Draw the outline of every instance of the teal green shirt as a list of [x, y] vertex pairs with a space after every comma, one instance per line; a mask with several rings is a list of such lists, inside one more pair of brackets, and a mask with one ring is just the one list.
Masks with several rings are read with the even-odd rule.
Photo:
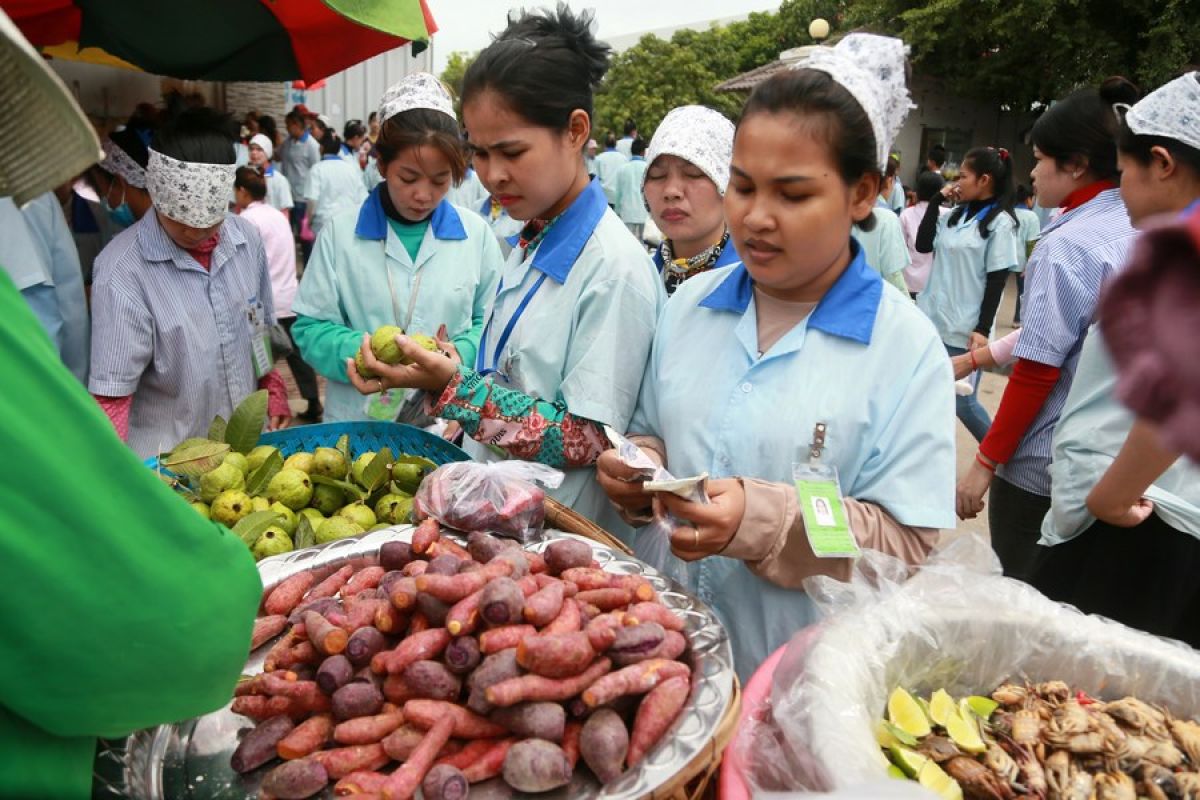
[[246, 659], [262, 585], [248, 548], [226, 528], [201, 518], [154, 475], [116, 435], [108, 418], [69, 372], [7, 275], [0, 271], [0, 369], [6, 384], [0, 395], [0, 437], [5, 447], [0, 473], [6, 496], [0, 510], [4, 557], [0, 561], [0, 617], [4, 618], [5, 646], [0, 671], [0, 797], [90, 798], [96, 737], [121, 737], [137, 729], [198, 716], [227, 704]]
[[405, 224], [389, 218], [389, 227], [395, 234], [408, 253], [411, 259], [415, 261], [418, 255], [427, 230], [429, 226], [429, 219], [413, 224]]

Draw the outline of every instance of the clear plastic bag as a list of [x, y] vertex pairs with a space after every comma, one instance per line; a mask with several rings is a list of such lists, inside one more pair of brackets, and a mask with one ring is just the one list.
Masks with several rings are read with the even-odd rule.
[[[637, 531], [633, 548], [638, 558], [684, 587], [688, 586], [688, 564], [677, 557], [671, 550], [670, 537], [673, 530], [684, 523], [667, 513], [655, 515], [652, 522]], [[636, 471], [641, 478], [647, 481], [675, 481], [675, 477], [634, 443], [607, 425], [604, 430], [623, 464]], [[709, 501], [702, 484], [696, 484], [677, 493], [694, 502], [705, 503]]]
[[[986, 541], [965, 535], [934, 554], [926, 564], [915, 570], [875, 551], [865, 551], [848, 583], [817, 576], [805, 582], [805, 589], [828, 618], [793, 637], [775, 671], [769, 702], [755, 709], [733, 744], [750, 783], [758, 792], [839, 790], [884, 779], [886, 762], [872, 734], [891, 690], [899, 685], [924, 695], [943, 687], [953, 696], [989, 693], [1005, 680], [1061, 680], [1096, 697], [1113, 699], [1128, 695], [1169, 708], [1178, 717], [1200, 716], [1200, 653], [1181, 643], [1165, 640], [1049, 600], [1027, 584], [1001, 576], [999, 562]], [[1130, 575], [1131, 591], [1139, 580], [1154, 580], [1153, 576]]]
[[424, 479], [414, 499], [414, 515], [417, 520], [432, 517], [444, 525], [463, 531], [484, 531], [526, 542], [543, 528], [545, 492], [533, 483], [538, 482], [549, 488], [556, 488], [562, 483], [563, 473], [545, 465], [531, 462], [509, 460], [490, 463], [460, 462], [443, 465]]

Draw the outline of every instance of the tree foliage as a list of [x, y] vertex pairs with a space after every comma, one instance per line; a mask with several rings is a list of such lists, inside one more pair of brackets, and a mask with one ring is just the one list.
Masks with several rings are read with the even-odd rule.
[[714, 91], [716, 84], [777, 59], [782, 51], [813, 43], [807, 31], [811, 21], [819, 16], [829, 21], [835, 38], [856, 29], [899, 36], [912, 46], [912, 64], [916, 73], [939, 79], [956, 95], [1018, 110], [1059, 98], [1078, 86], [1095, 85], [1109, 75], [1124, 75], [1148, 90], [1170, 79], [1188, 64], [1200, 63], [1200, 0], [784, 0], [777, 13], [752, 13], [747, 19], [702, 31], [680, 30], [668, 41], [649, 35], [615, 58], [597, 97], [595, 130], [620, 132], [624, 118], [633, 117], [647, 137], [672, 107], [697, 102], [735, 116], [743, 97]]
[[461, 51], [454, 51], [448, 56], [447, 63], [440, 76], [441, 81], [450, 88], [455, 99], [455, 107], [461, 116], [460, 101], [464, 77], [467, 69], [478, 53], [469, 53]]

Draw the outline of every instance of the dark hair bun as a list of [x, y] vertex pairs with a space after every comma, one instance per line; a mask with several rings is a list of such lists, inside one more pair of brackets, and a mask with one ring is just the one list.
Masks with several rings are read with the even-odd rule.
[[1131, 105], [1137, 102], [1142, 96], [1140, 89], [1132, 82], [1121, 76], [1113, 76], [1106, 79], [1100, 86], [1098, 90], [1101, 97], [1105, 102], [1111, 104], [1122, 103]]
[[609, 67], [610, 45], [596, 39], [591, 30], [595, 15], [593, 11], [572, 12], [565, 3], [560, 2], [553, 13], [546, 11], [535, 13], [521, 12], [519, 16], [510, 14], [510, 25], [496, 40], [521, 39], [533, 40], [537, 48], [566, 48], [572, 51], [584, 62], [590, 86], [594, 89], [601, 82]]

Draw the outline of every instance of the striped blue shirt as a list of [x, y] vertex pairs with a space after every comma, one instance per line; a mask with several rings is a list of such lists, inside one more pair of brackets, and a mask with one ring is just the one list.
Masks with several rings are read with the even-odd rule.
[[1021, 336], [1014, 352], [1015, 357], [1061, 368], [1060, 377], [1008, 463], [998, 468], [997, 474], [1018, 487], [1043, 496], [1051, 496], [1051, 481], [1048, 468], [1052, 460], [1052, 437], [1072, 383], [1083, 342], [1094, 319], [1099, 294], [1104, 281], [1125, 262], [1136, 236], [1118, 189], [1110, 189], [1047, 224], [1029, 261], [1023, 299]]
[[169, 238], [153, 211], [113, 239], [96, 259], [92, 297], [93, 325], [89, 390], [97, 396], [132, 397], [128, 444], [143, 458], [162, 452], [188, 437], [203, 436], [218, 413], [228, 419], [236, 405], [258, 387], [253, 365], [250, 311], [259, 306], [268, 325], [274, 320], [273, 299], [264, 247], [253, 224], [227, 214], [208, 271]]

